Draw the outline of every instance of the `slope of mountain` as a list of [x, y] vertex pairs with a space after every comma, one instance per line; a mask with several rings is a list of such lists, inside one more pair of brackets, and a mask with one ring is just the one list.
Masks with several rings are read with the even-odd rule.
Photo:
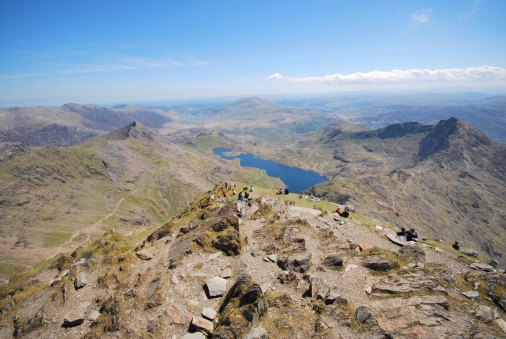
[[172, 121], [172, 119], [153, 110], [130, 106], [122, 109], [115, 110], [93, 105], [83, 105], [70, 103], [59, 107], [19, 107], [4, 109], [0, 109], [0, 142], [21, 142], [36, 146], [48, 145], [65, 146], [75, 145], [94, 137], [124, 126], [135, 120], [139, 121], [152, 128], [161, 128], [164, 124]]
[[0, 166], [0, 271], [3, 278], [58, 252], [72, 248], [77, 244], [89, 241], [107, 229], [114, 227], [123, 231], [137, 233], [144, 231], [145, 227], [162, 223], [183, 209], [188, 202], [220, 180], [242, 180], [249, 183], [280, 186], [279, 180], [267, 177], [259, 170], [251, 168], [240, 168], [235, 162], [227, 161], [193, 150], [188, 150], [167, 141], [157, 132], [135, 121], [129, 126], [78, 145], [65, 148], [50, 146], [32, 148], [17, 144], [7, 144], [0, 148], [4, 152], [1, 158]]
[[506, 216], [503, 203], [506, 198], [505, 172], [506, 164], [506, 146], [494, 141], [462, 121], [452, 118], [431, 126], [415, 123], [397, 124], [383, 129], [347, 132], [338, 125], [297, 137], [290, 141], [280, 145], [258, 143], [256, 147], [249, 145], [234, 146], [242, 151], [281, 162], [285, 165], [299, 167], [325, 175], [330, 180], [314, 187], [310, 193], [338, 203], [352, 205], [357, 211], [381, 221], [400, 227], [417, 229], [421, 235], [441, 239], [448, 243], [458, 241], [500, 261], [502, 266], [506, 266], [506, 241], [502, 235], [506, 230]]
[[352, 213], [352, 219], [344, 219], [330, 213], [321, 206], [304, 207], [295, 194], [276, 200], [274, 191], [262, 190], [267, 196], [258, 195], [250, 202], [232, 201], [219, 197], [222, 183], [192, 203], [179, 215], [143, 239], [131, 242], [116, 232], [107, 232], [91, 245], [60, 256], [44, 264], [39, 270], [17, 277], [0, 288], [0, 337], [37, 338], [161, 338], [388, 338], [504, 338], [506, 334], [506, 276], [497, 272], [492, 265], [476, 262], [462, 252], [432, 241], [399, 246], [388, 240], [396, 238], [393, 230], [366, 222], [361, 216]]

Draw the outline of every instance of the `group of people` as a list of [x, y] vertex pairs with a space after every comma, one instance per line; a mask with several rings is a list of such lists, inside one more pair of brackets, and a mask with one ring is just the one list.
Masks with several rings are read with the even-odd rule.
[[403, 238], [408, 241], [412, 241], [417, 242], [418, 240], [418, 236], [414, 228], [410, 228], [410, 230], [406, 231], [405, 228], [401, 228], [401, 231], [396, 233], [398, 234], [397, 235]]
[[289, 194], [289, 188], [287, 187], [283, 188], [285, 189], [281, 188], [280, 189], [276, 194], [280, 194], [281, 195], [285, 194], [285, 195]]
[[[254, 192], [254, 188], [252, 184], [248, 190], [248, 187], [244, 187], [239, 193], [238, 196], [238, 200], [242, 201], [251, 200], [249, 192]], [[226, 183], [225, 181], [225, 186], [222, 190], [223, 197], [227, 198], [227, 188], [229, 191], [232, 190], [232, 196], [238, 195], [237, 194], [236, 190], [237, 186], [235, 183], [231, 184]]]
[[348, 207], [345, 207], [344, 211], [341, 211], [340, 207], [338, 207], [335, 212], [340, 216], [346, 218], [350, 217], [349, 216], [349, 211]]

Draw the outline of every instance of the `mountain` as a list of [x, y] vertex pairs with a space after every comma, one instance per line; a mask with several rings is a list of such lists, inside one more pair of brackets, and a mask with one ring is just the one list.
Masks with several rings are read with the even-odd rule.
[[251, 201], [241, 202], [221, 197], [222, 182], [187, 206], [183, 212], [145, 236], [132, 240], [113, 230], [106, 232], [92, 244], [46, 261], [37, 268], [0, 286], [0, 337], [37, 338], [223, 338], [504, 338], [506, 334], [506, 276], [465, 249], [457, 250], [433, 240], [411, 244], [397, 240], [394, 229], [376, 224], [354, 212], [349, 219], [328, 212], [335, 206], [327, 203], [301, 200], [294, 193], [277, 200], [274, 190], [258, 188]]
[[359, 126], [354, 130], [340, 124], [293, 138], [278, 145], [258, 142], [256, 146], [240, 144], [241, 151], [255, 154], [261, 157], [277, 161], [283, 164], [317, 172], [327, 177], [329, 181], [315, 186], [309, 193], [337, 203], [349, 205], [362, 214], [397, 227], [414, 228], [424, 236], [442, 240], [447, 243], [458, 241], [500, 261], [502, 266], [506, 267], [506, 242], [502, 235], [506, 229], [506, 215], [502, 208], [506, 195], [505, 175], [506, 161], [506, 146], [491, 139], [461, 120], [451, 118], [440, 122], [435, 126], [416, 123], [395, 124], [378, 130], [370, 130]]
[[178, 213], [193, 199], [221, 180], [241, 180], [251, 184], [279, 187], [279, 180], [267, 177], [260, 170], [240, 167], [234, 162], [222, 160], [195, 150], [186, 149], [168, 141], [157, 132], [135, 121], [128, 126], [75, 146], [65, 147], [48, 146], [30, 147], [25, 144], [0, 144], [0, 198], [0, 273], [4, 278], [55, 254], [91, 241], [105, 229], [115, 228], [124, 233], [138, 234], [145, 231], [147, 227], [162, 223]]
[[94, 105], [83, 105], [70, 103], [59, 107], [20, 107], [0, 109], [0, 142], [20, 142], [36, 146], [50, 145], [63, 146], [75, 145], [109, 131], [120, 128], [135, 120], [139, 121], [152, 128], [161, 128], [164, 124], [173, 121], [170, 117], [161, 114], [157, 111], [143, 108], [130, 106], [116, 110]]

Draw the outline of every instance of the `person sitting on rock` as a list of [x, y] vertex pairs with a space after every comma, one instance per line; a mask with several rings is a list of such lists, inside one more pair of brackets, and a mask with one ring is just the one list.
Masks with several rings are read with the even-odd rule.
[[244, 197], [243, 194], [245, 194], [241, 191], [238, 196], [238, 200], [243, 201], [244, 201]]
[[254, 192], [254, 188], [252, 184], [249, 191], [250, 192]]
[[418, 240], [418, 238], [417, 234], [413, 228], [410, 229], [410, 230], [406, 232], [406, 240], [409, 241], [413, 241], [417, 242]]
[[342, 212], [339, 207], [338, 207], [335, 212], [339, 215], [341, 215]]
[[406, 229], [403, 227], [402, 227], [400, 232], [397, 232], [396, 235], [399, 236], [405, 237], [406, 235]]
[[459, 242], [458, 241], [454, 241], [456, 242], [451, 246], [456, 250], [459, 250], [460, 248]]
[[345, 209], [340, 215], [339, 213], [339, 215], [344, 218], [348, 218], [349, 216], [349, 210], [346, 206]]

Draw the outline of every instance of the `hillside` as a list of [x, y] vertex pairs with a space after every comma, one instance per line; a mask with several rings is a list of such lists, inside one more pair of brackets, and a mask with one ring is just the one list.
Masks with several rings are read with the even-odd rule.
[[105, 230], [115, 228], [126, 234], [138, 234], [164, 222], [181, 211], [191, 200], [212, 187], [214, 182], [221, 180], [241, 180], [250, 184], [279, 187], [279, 180], [267, 177], [260, 170], [240, 167], [234, 162], [221, 160], [198, 151], [186, 149], [169, 142], [157, 132], [136, 122], [126, 127], [78, 145], [64, 148], [54, 146], [32, 147], [22, 144], [1, 144], [0, 167], [0, 277], [5, 278], [56, 254], [93, 240]]
[[165, 123], [172, 122], [171, 118], [153, 110], [131, 106], [121, 109], [114, 110], [94, 105], [83, 105], [70, 103], [59, 107], [19, 107], [0, 109], [0, 142], [20, 142], [35, 146], [51, 145], [60, 146], [71, 146], [105, 133], [122, 127], [136, 120], [152, 128], [161, 128]]
[[413, 123], [397, 124], [378, 130], [370, 130], [358, 127], [351, 131], [349, 126], [336, 125], [322, 130], [295, 137], [282, 144], [264, 143], [254, 145], [235, 145], [234, 150], [255, 154], [264, 158], [275, 160], [287, 166], [294, 166], [320, 173], [329, 178], [328, 182], [315, 186], [310, 193], [338, 203], [353, 205], [355, 209], [361, 213], [398, 227], [415, 228], [423, 235], [436, 238], [448, 243], [459, 241], [487, 256], [500, 260], [502, 268], [506, 266], [506, 243], [502, 235], [506, 228], [506, 216], [502, 208], [506, 195], [504, 169], [506, 165], [506, 146], [494, 141], [462, 121], [453, 118], [441, 122], [434, 126]]
[[370, 222], [355, 213], [348, 220], [328, 213], [326, 203], [310, 208], [293, 194], [280, 199], [273, 198], [275, 192], [259, 188], [253, 193], [254, 201], [242, 202], [221, 198], [222, 183], [189, 205], [181, 214], [153, 232], [143, 240], [129, 241], [116, 232], [107, 232], [92, 244], [49, 261], [39, 268], [0, 287], [1, 299], [0, 337], [34, 338], [39, 337], [102, 338], [116, 337], [137, 338], [403, 338], [506, 338], [506, 277], [492, 267], [435, 241], [396, 245], [387, 236], [394, 237], [394, 230]]

